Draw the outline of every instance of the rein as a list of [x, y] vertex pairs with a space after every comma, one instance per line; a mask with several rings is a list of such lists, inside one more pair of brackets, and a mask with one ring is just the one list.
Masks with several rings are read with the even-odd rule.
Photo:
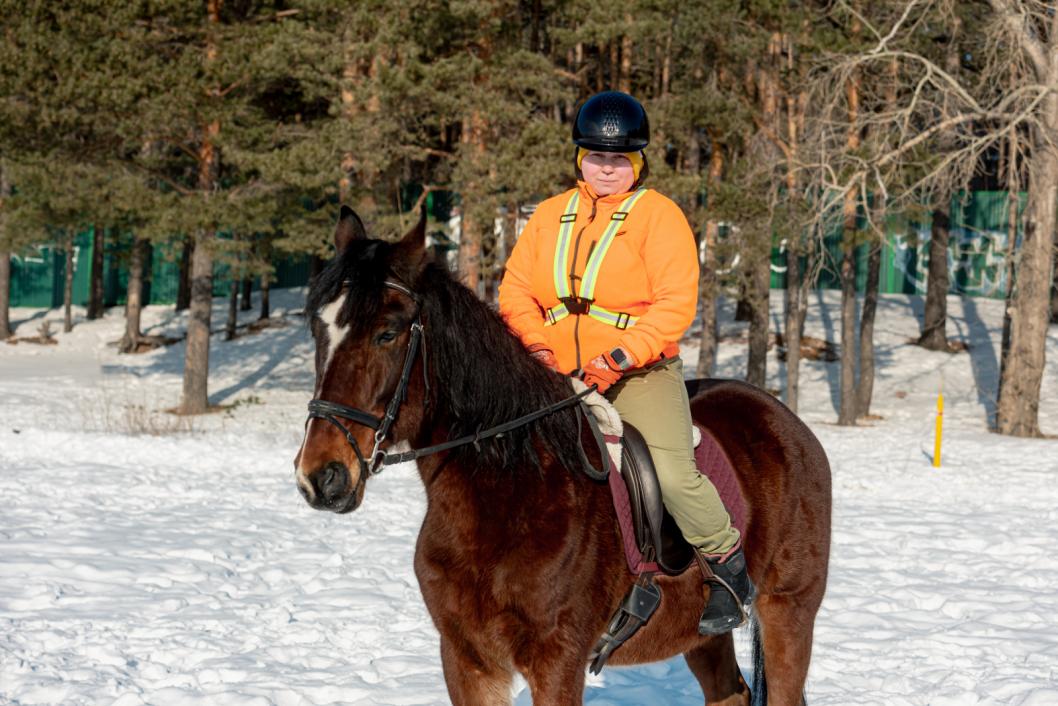
[[[329, 422], [341, 431], [356, 455], [360, 466], [360, 484], [368, 476], [378, 475], [384, 467], [414, 460], [469, 444], [478, 445], [480, 441], [496, 437], [564, 409], [578, 404], [596, 388], [591, 387], [546, 407], [493, 427], [438, 444], [398, 453], [387, 453], [381, 446], [396, 419], [400, 407], [407, 398], [407, 392], [414, 361], [421, 346], [423, 353], [423, 373], [427, 391], [426, 399], [429, 404], [429, 389], [424, 327], [421, 322], [421, 298], [408, 288], [388, 278], [384, 285], [409, 297], [416, 305], [415, 317], [410, 327], [410, 337], [398, 384], [383, 416], [379, 417], [363, 410], [320, 399], [312, 399], [308, 404], [308, 421], [317, 417]], [[354, 436], [339, 419], [344, 419], [375, 430], [374, 443], [369, 462], [364, 456]], [[595, 480], [606, 480], [607, 470], [597, 471], [588, 461], [580, 448], [585, 473]], [[593, 415], [581, 406], [581, 412], [589, 422], [597, 441], [601, 441]], [[605, 470], [605, 446], [599, 443], [603, 454]]]

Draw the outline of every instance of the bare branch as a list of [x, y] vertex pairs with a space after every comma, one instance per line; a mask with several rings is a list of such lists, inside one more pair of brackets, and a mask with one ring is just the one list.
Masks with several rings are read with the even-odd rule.
[[1035, 70], [1037, 79], [1043, 81], [1047, 79], [1050, 72], [1044, 47], [1038, 39], [1031, 33], [1027, 13], [1019, 11], [1010, 0], [987, 0], [996, 13], [1000, 15], [1009, 29], [1012, 36], [1017, 42], [1030, 59]]

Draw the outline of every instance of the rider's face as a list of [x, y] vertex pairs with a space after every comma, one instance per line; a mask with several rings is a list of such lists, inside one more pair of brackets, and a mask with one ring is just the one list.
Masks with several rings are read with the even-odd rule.
[[581, 160], [581, 170], [585, 180], [599, 196], [623, 193], [630, 189], [635, 179], [634, 170], [628, 157], [621, 153], [591, 151]]

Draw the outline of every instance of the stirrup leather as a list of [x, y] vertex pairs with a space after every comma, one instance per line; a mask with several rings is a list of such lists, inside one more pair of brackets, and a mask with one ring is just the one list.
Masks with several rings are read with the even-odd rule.
[[618, 647], [632, 637], [649, 619], [660, 603], [662, 594], [654, 581], [654, 575], [650, 573], [643, 573], [630, 589], [618, 609], [612, 617], [606, 632], [600, 638], [596, 644], [591, 655], [590, 673], [595, 674], [600, 673], [607, 660]]

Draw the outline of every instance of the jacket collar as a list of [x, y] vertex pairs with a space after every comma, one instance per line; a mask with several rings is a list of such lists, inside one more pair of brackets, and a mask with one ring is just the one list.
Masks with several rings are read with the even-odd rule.
[[581, 198], [590, 201], [597, 199], [597, 205], [619, 205], [635, 191], [635, 184], [632, 189], [622, 193], [603, 196], [598, 196], [594, 189], [584, 180], [578, 180], [577, 183]]

